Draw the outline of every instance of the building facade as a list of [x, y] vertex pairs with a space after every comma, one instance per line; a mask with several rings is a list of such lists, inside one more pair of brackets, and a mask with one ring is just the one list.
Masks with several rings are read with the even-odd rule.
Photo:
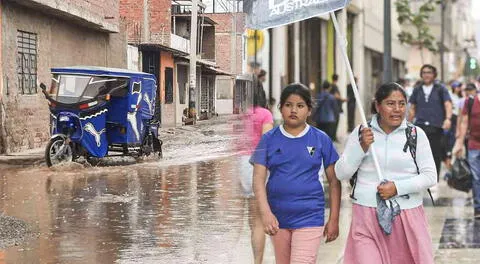
[[242, 58], [245, 50], [244, 47], [243, 34], [245, 27], [245, 14], [240, 12], [237, 10], [230, 12], [219, 12], [225, 10], [220, 10], [216, 9], [215, 13], [208, 14], [208, 17], [217, 22], [215, 29], [215, 40], [216, 44], [215, 49], [216, 59], [217, 65], [222, 72], [229, 73], [231, 75], [225, 75], [217, 76], [216, 85], [216, 109], [218, 114], [232, 114], [234, 111], [234, 93], [236, 77], [243, 73], [242, 64]]
[[219, 70], [216, 61], [216, 39], [215, 30], [217, 23], [205, 14], [206, 4], [199, 2], [197, 43], [192, 44], [190, 40], [191, 16], [191, 1], [153, 0], [149, 1], [127, 0], [120, 0], [120, 15], [127, 26], [129, 50], [129, 68], [151, 73], [156, 75], [158, 80], [157, 105], [160, 113], [161, 125], [167, 127], [182, 125], [185, 111], [189, 108], [190, 60], [190, 46], [195, 44], [196, 50], [197, 62], [195, 97], [196, 114], [199, 119], [206, 119], [217, 113], [215, 106], [216, 79], [218, 75], [229, 74]]
[[[439, 80], [443, 76], [443, 81], [447, 82], [453, 79], [461, 79], [468, 71], [468, 61], [470, 57], [476, 57], [477, 46], [476, 48], [475, 28], [476, 24], [471, 14], [472, 4], [471, 0], [446, 0], [441, 3], [436, 5], [434, 12], [432, 13], [428, 22], [428, 26], [432, 34], [435, 38], [438, 52], [431, 52], [426, 49], [420, 49], [416, 46], [412, 46], [409, 58], [407, 62], [408, 73], [415, 78], [419, 78], [419, 70], [423, 64], [432, 64], [437, 68]], [[442, 16], [444, 20], [443, 27], [444, 37], [443, 44], [444, 48], [443, 63], [443, 74], [442, 73], [440, 48], [442, 36]], [[411, 8], [416, 11], [420, 6], [421, 2], [411, 2]], [[413, 28], [407, 25], [403, 27], [405, 30], [414, 32]], [[442, 14], [442, 7], [443, 9], [443, 17]]]
[[39, 87], [40, 82], [49, 84], [51, 80], [50, 68], [55, 67], [79, 65], [88, 65], [126, 68], [126, 41], [121, 29], [118, 14], [118, 0], [68, 0], [64, 1], [42, 0], [1, 0], [0, 5], [0, 21], [2, 34], [0, 34], [0, 135], [0, 153], [16, 152], [28, 149], [41, 147], [47, 143], [50, 136], [49, 131], [49, 120], [50, 116], [47, 103]]
[[[268, 53], [259, 53], [255, 57], [267, 61], [270, 74], [268, 74], [268, 85], [272, 99], [278, 104], [282, 88], [289, 83], [300, 82], [311, 88], [313, 94], [324, 80], [331, 81], [332, 74], [337, 73], [339, 77], [338, 85], [342, 97], [347, 98], [346, 87], [350, 81], [335, 30], [329, 15], [324, 15], [262, 32], [267, 35], [271, 46]], [[364, 109], [368, 111], [375, 91], [382, 82], [383, 77], [383, 3], [375, 0], [354, 0], [345, 9], [335, 12], [343, 35], [347, 40], [347, 52], [354, 74], [358, 79], [358, 85]], [[409, 47], [400, 43], [396, 36], [400, 31], [400, 27], [397, 22], [394, 8], [392, 8], [392, 59], [394, 79], [405, 76], [406, 71], [405, 66], [409, 53]], [[344, 114], [340, 115], [339, 134], [347, 130], [346, 104], [343, 104]], [[274, 107], [273, 111], [275, 120], [279, 121], [281, 117], [278, 108]], [[251, 57], [243, 61], [246, 66], [251, 62]], [[356, 113], [356, 124], [360, 123], [359, 113]]]

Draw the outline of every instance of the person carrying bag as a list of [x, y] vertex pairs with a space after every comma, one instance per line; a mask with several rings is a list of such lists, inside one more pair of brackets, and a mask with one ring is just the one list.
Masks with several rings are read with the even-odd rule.
[[468, 164], [470, 168], [471, 172], [472, 186], [473, 194], [474, 218], [480, 219], [480, 94], [475, 94], [467, 98], [465, 102], [466, 107], [463, 108], [462, 113], [462, 122], [461, 122], [459, 134], [452, 152], [458, 157], [462, 156], [463, 146], [465, 140], [468, 136], [467, 156]]

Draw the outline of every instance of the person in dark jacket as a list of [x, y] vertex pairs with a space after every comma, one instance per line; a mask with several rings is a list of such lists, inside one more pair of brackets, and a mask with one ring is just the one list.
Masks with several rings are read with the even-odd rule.
[[348, 100], [344, 98], [343, 98], [340, 93], [337, 83], [339, 78], [338, 74], [333, 74], [332, 77], [332, 82], [330, 92], [335, 98], [337, 104], [335, 116], [335, 124], [333, 136], [332, 140], [337, 142], [336, 134], [338, 127], [339, 122], [340, 114], [343, 113], [342, 104]]
[[444, 85], [435, 81], [437, 74], [436, 68], [431, 65], [427, 64], [422, 66], [420, 73], [423, 82], [420, 85], [415, 87], [409, 100], [410, 106], [408, 119], [411, 123], [415, 118], [415, 124], [424, 130], [429, 140], [436, 166], [437, 172], [437, 181], [440, 170], [441, 163], [446, 157], [446, 149], [444, 137], [444, 131], [448, 131], [451, 127], [452, 111], [452, 103], [450, 95], [448, 91]]
[[254, 96], [258, 103], [257, 104], [258, 106], [269, 109], [268, 108], [268, 107], [266, 95], [263, 85], [266, 79], [266, 71], [262, 69], [260, 71], [256, 77], [254, 89]]
[[322, 85], [320, 93], [316, 97], [316, 107], [314, 117], [315, 122], [317, 128], [323, 131], [333, 140], [335, 136], [336, 128], [336, 114], [338, 111], [337, 107], [337, 102], [334, 96], [330, 93], [331, 85], [328, 81], [324, 81]]
[[[347, 87], [347, 104], [348, 124], [348, 132], [350, 132], [354, 129], [355, 123], [355, 115], [356, 101], [351, 82]], [[355, 82], [358, 86], [358, 81], [357, 77], [354, 77]]]

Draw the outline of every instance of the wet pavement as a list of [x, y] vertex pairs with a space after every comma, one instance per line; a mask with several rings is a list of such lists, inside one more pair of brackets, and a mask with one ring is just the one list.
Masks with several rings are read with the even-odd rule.
[[[235, 138], [228, 132], [232, 124], [208, 126], [195, 130], [186, 127], [183, 131], [173, 130], [163, 136], [172, 138], [167, 145], [164, 161], [147, 161], [137, 164], [90, 168], [76, 165], [72, 165], [49, 169], [42, 165], [30, 167], [0, 167], [0, 210], [6, 215], [22, 219], [32, 226], [39, 235], [23, 244], [9, 247], [0, 252], [0, 263], [252, 263], [249, 233], [247, 202], [241, 195], [239, 182], [240, 172], [239, 160], [231, 146]], [[429, 220], [434, 247], [436, 263], [477, 263], [480, 256], [480, 223], [472, 220], [472, 210], [469, 195], [451, 190], [442, 182], [432, 190], [438, 205], [425, 207]], [[318, 263], [336, 263], [340, 261], [351, 217], [351, 206], [346, 182], [344, 185], [340, 225], [341, 233], [336, 242], [321, 245]], [[274, 263], [272, 245], [267, 241], [264, 263]]]
[[220, 160], [160, 168], [154, 164], [145, 164], [119, 167], [80, 169], [74, 169], [67, 167], [63, 170], [52, 171], [46, 168], [28, 169], [9, 169], [1, 171], [2, 195], [0, 207], [5, 214], [18, 217], [37, 227], [41, 236], [22, 246], [8, 248], [5, 252], [5, 263], [127, 263], [131, 262], [150, 263], [221, 263], [228, 263], [228, 253], [238, 240], [244, 219], [243, 200], [236, 192], [235, 169], [231, 158]]

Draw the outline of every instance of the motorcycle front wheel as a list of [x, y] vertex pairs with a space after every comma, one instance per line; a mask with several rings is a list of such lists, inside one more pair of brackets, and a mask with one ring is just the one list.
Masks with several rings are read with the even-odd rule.
[[60, 137], [56, 137], [56, 138], [50, 140], [46, 147], [45, 154], [46, 162], [48, 167], [59, 164], [65, 162], [69, 162], [73, 161], [73, 152], [71, 147], [69, 144], [65, 144], [65, 139]]

